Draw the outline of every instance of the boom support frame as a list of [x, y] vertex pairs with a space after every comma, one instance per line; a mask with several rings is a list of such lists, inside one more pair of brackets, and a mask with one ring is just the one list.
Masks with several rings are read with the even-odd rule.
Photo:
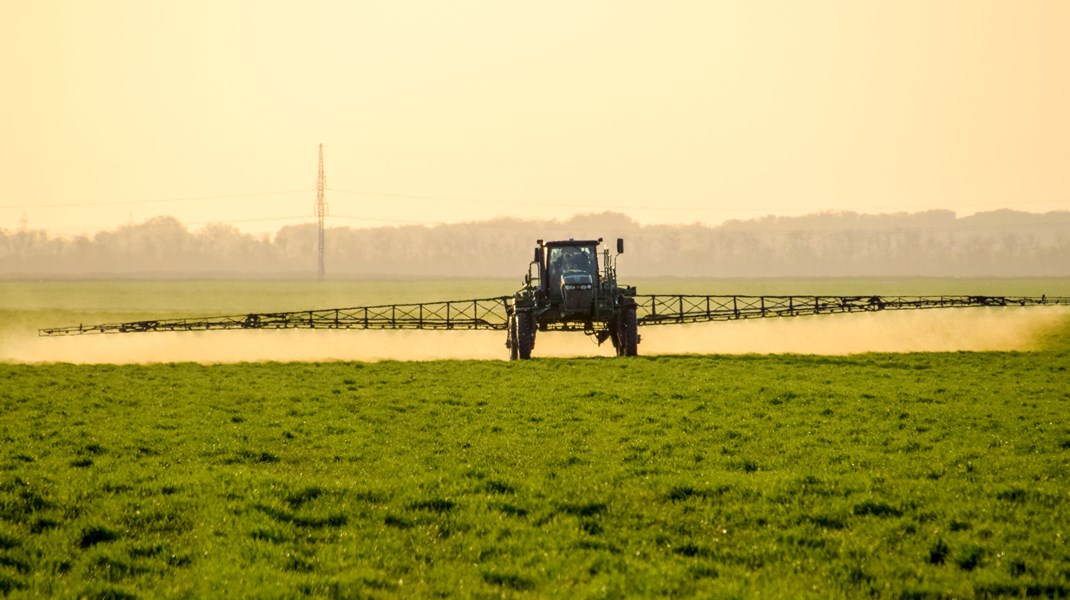
[[675, 324], [828, 314], [947, 308], [1070, 305], [1070, 297], [1024, 297], [971, 295], [919, 296], [812, 296], [790, 295], [785, 296], [715, 295], [636, 295], [639, 325]]
[[[39, 336], [58, 336], [119, 333], [273, 329], [380, 330], [507, 330], [514, 297], [509, 296], [487, 298], [404, 304], [391, 304], [345, 308], [208, 317], [144, 320], [110, 324], [80, 325], [39, 329]], [[785, 296], [652, 294], [634, 296], [638, 326], [693, 323], [826, 314], [948, 308], [1032, 306], [1070, 306], [1070, 297], [978, 296]], [[562, 322], [544, 325], [547, 330], [591, 330], [583, 323]]]

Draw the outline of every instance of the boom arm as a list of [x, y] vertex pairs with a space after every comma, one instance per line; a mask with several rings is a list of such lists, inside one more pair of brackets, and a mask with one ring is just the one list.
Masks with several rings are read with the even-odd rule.
[[244, 315], [135, 321], [115, 324], [85, 325], [40, 329], [39, 336], [48, 336], [140, 332], [197, 331], [243, 329], [412, 329], [505, 330], [507, 321], [506, 302], [510, 297], [504, 297], [408, 304], [401, 304], [273, 313], [251, 313]]
[[825, 314], [944, 308], [1063, 305], [1070, 305], [1070, 297], [946, 296], [751, 296], [729, 295], [636, 295], [638, 325], [675, 324]]
[[[271, 313], [254, 313], [230, 316], [145, 320], [111, 324], [82, 325], [39, 329], [39, 336], [57, 336], [111, 333], [263, 329], [507, 330], [511, 296], [492, 298]], [[638, 325], [656, 325], [826, 314], [938, 308], [1070, 305], [1070, 297], [948, 296], [752, 296], [730, 295], [635, 295]], [[549, 324], [548, 329], [568, 330], [582, 328], [583, 324]]]

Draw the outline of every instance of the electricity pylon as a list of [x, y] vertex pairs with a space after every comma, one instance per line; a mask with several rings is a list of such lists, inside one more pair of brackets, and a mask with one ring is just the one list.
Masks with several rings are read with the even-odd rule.
[[319, 154], [317, 184], [317, 193], [315, 211], [318, 218], [318, 280], [324, 280], [325, 276], [325, 264], [324, 260], [325, 240], [325, 218], [327, 211], [327, 206], [325, 200], [325, 195], [326, 181], [324, 169], [323, 144], [319, 144]]

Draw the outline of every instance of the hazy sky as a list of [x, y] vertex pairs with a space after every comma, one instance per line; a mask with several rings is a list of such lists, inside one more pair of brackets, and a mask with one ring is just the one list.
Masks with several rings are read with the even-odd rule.
[[65, 235], [91, 232], [168, 213], [192, 224], [226, 222], [251, 232], [312, 220], [318, 143], [325, 144], [331, 224], [355, 226], [466, 221], [498, 216], [553, 218], [604, 210], [621, 211], [644, 223], [718, 223], [727, 219], [833, 210], [885, 212], [946, 208], [964, 214], [1000, 208], [1070, 210], [1070, 2], [1065, 0], [729, 1], [404, 1], [37, 0], [0, 2], [0, 136], [0, 229], [45, 228]]

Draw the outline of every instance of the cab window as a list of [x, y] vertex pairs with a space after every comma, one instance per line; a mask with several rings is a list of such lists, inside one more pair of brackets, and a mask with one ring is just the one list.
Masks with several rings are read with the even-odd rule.
[[570, 246], [554, 247], [550, 249], [549, 258], [550, 267], [554, 272], [569, 271], [576, 271], [593, 272], [595, 264], [594, 250], [590, 247]]

